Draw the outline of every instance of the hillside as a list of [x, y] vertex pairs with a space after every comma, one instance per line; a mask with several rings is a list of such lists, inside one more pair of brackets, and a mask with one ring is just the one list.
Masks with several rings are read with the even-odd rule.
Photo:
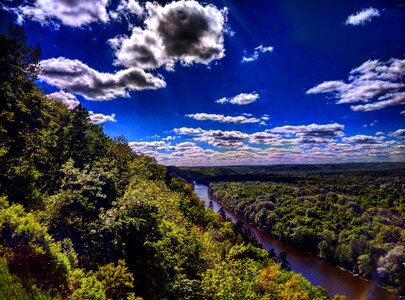
[[328, 299], [326, 291], [319, 287], [314, 287], [302, 276], [286, 270], [272, 260], [266, 251], [251, 244], [227, 222], [203, 204], [183, 180], [172, 176], [150, 156], [133, 154], [124, 137], [110, 138], [103, 131], [101, 127], [90, 123], [88, 111], [80, 105], [71, 110], [57, 101], [44, 96], [35, 85], [35, 79], [40, 70], [38, 65], [39, 49], [26, 46], [23, 30], [13, 27], [8, 36], [0, 35], [0, 210], [0, 299], [289, 299]]

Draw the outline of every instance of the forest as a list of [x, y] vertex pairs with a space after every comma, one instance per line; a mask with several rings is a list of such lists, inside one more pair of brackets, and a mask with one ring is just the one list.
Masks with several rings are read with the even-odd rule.
[[309, 174], [332, 175], [342, 174], [383, 176], [388, 175], [392, 175], [405, 176], [405, 162], [382, 162], [378, 163], [351, 163], [317, 164], [291, 164], [269, 165], [255, 165], [233, 166], [213, 166], [191, 167], [176, 167], [172, 166], [168, 167], [169, 172], [174, 175], [184, 178], [190, 182], [195, 181], [204, 184], [208, 184], [212, 182], [225, 181], [232, 181], [236, 182], [247, 181], [261, 181], [284, 182], [296, 182], [296, 175]]
[[214, 182], [209, 185], [210, 196], [219, 201], [245, 220], [282, 241], [292, 245], [306, 252], [314, 253], [333, 265], [340, 266], [359, 275], [384, 285], [393, 286], [400, 289], [400, 293], [404, 293], [405, 268], [403, 263], [405, 259], [405, 199], [404, 176], [398, 175], [365, 174], [366, 172], [355, 174], [349, 172], [340, 174], [329, 175], [295, 173], [290, 175], [290, 182], [261, 182], [257, 181], [237, 182]]
[[[23, 29], [19, 27], [11, 27], [8, 34], [0, 35], [0, 280], [0, 299], [240, 299], [329, 299], [325, 289], [313, 286], [302, 276], [287, 270], [273, 260], [268, 252], [249, 243], [242, 233], [219, 215], [204, 207], [203, 202], [193, 193], [192, 186], [172, 175], [152, 157], [133, 154], [124, 137], [111, 138], [104, 133], [102, 127], [90, 123], [88, 111], [81, 105], [70, 109], [54, 99], [46, 97], [36, 85], [36, 77], [41, 70], [39, 64], [40, 48], [27, 45]], [[383, 240], [393, 232], [399, 234], [393, 224], [384, 236]], [[337, 294], [334, 299], [345, 299]]]

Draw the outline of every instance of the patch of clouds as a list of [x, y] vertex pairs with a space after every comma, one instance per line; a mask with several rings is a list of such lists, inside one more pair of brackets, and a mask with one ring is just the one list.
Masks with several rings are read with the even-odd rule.
[[288, 136], [293, 136], [301, 138], [302, 142], [308, 143], [313, 142], [317, 143], [330, 141], [331, 139], [344, 136], [344, 125], [336, 123], [328, 124], [317, 124], [313, 123], [308, 125], [297, 125], [299, 126], [288, 125], [280, 127], [276, 127], [270, 130], [271, 133], [275, 133], [282, 134]]
[[155, 151], [160, 150], [166, 151], [170, 149], [174, 149], [174, 147], [164, 141], [151, 141], [147, 142], [145, 141], [142, 141], [138, 142], [129, 142], [128, 144], [129, 146], [134, 152], [139, 153], [147, 153], [151, 151]]
[[99, 113], [94, 113], [93, 111], [89, 111], [89, 119], [91, 123], [96, 124], [102, 124], [106, 122], [117, 122], [115, 114], [107, 115]]
[[305, 93], [310, 94], [315, 94], [332, 92], [337, 91], [343, 89], [346, 85], [344, 82], [340, 81], [326, 81], [306, 91], [308, 92]]
[[269, 121], [270, 119], [269, 115], [265, 114], [261, 117], [261, 120], [265, 121]]
[[5, 5], [1, 5], [3, 9], [14, 13], [17, 15], [17, 23], [22, 24], [26, 18], [39, 23], [42, 25], [50, 25], [58, 29], [60, 23], [67, 26], [76, 27], [81, 27], [95, 22], [102, 23], [107, 23], [109, 20], [109, 16], [107, 12], [107, 7], [109, 4], [109, 0], [88, 0], [84, 1], [80, 0], [36, 0], [34, 1], [24, 1], [22, 5], [15, 7]]
[[47, 96], [47, 97], [55, 100], [60, 102], [66, 106], [69, 108], [67, 109], [72, 109], [81, 103], [79, 101], [76, 97], [76, 96], [70, 93], [61, 90], [50, 94], [45, 95]]
[[394, 132], [390, 133], [390, 136], [398, 138], [405, 138], [405, 129], [399, 129]]
[[379, 101], [373, 103], [356, 105], [352, 105], [351, 108], [354, 111], [369, 111], [380, 110], [389, 107], [397, 106], [401, 105], [405, 105], [405, 92], [400, 92], [396, 93], [393, 93], [387, 94], [383, 96], [378, 99]]
[[374, 144], [379, 143], [384, 140], [385, 137], [383, 136], [376, 136], [360, 135], [356, 135], [354, 136], [342, 138], [344, 142], [362, 144]]
[[222, 104], [231, 103], [229, 104], [240, 105], [247, 105], [252, 103], [256, 101], [260, 98], [260, 95], [258, 93], [254, 92], [250, 93], [242, 93], [230, 98], [223, 97], [215, 101], [215, 103]]
[[405, 73], [405, 59], [395, 59], [393, 58], [385, 62], [377, 60], [368, 60], [358, 67], [350, 71], [347, 83], [340, 81], [326, 81], [306, 91], [307, 94], [331, 93], [337, 99], [336, 104], [356, 104], [351, 106], [352, 111], [369, 111], [380, 110], [389, 107], [403, 105], [405, 104], [405, 85], [404, 81]]
[[211, 4], [203, 5], [193, 0], [188, 1], [174, 1], [163, 6], [156, 2], [146, 2], [145, 7], [145, 18], [143, 22], [143, 27], [134, 27], [130, 36], [121, 35], [109, 40], [110, 44], [114, 51], [116, 57], [115, 64], [127, 67], [133, 67], [145, 69], [154, 69], [164, 66], [169, 70], [173, 70], [177, 61], [186, 66], [198, 63], [207, 65], [216, 60], [222, 59], [225, 55], [224, 40], [224, 33], [226, 32], [227, 8], [221, 10]]
[[345, 24], [347, 25], [351, 25], [355, 26], [364, 25], [372, 20], [373, 18], [381, 16], [380, 11], [377, 9], [370, 7], [369, 7], [349, 16], [346, 21]]
[[249, 143], [256, 144], [270, 144], [274, 145], [278, 143], [280, 140], [280, 135], [267, 132], [258, 132], [251, 134], [249, 137]]
[[222, 114], [216, 114], [200, 113], [197, 113], [193, 114], [187, 114], [186, 116], [193, 119], [201, 121], [213, 121], [223, 123], [232, 123], [245, 124], [260, 123], [261, 121], [262, 120], [256, 118], [250, 117], [249, 118], [244, 116], [226, 116]]
[[161, 139], [164, 141], [172, 141], [176, 139], [178, 137], [174, 136], [168, 136], [164, 138]]
[[[402, 161], [405, 157], [404, 148], [397, 140], [397, 136], [404, 136], [404, 132], [397, 131], [389, 137], [382, 135], [369, 136], [363, 135], [345, 136], [340, 132], [342, 128], [334, 124], [321, 125], [315, 124], [306, 125], [277, 127], [272, 129], [282, 133], [275, 133], [268, 130], [260, 132], [248, 133], [237, 131], [207, 130], [199, 128], [190, 128], [186, 127], [176, 128], [172, 131], [187, 140], [176, 144], [166, 141], [144, 142], [130, 143], [133, 150], [139, 152], [155, 156], [160, 163], [167, 165], [189, 166], [218, 165], [266, 164], [295, 163], [321, 163], [381, 161]], [[335, 136], [335, 138], [329, 138], [327, 143], [322, 140], [328, 130], [335, 133], [327, 133], [326, 137]], [[303, 136], [304, 132], [310, 135]], [[312, 139], [312, 143], [307, 141]]]
[[76, 94], [79, 94], [89, 100], [109, 100], [118, 97], [129, 97], [129, 92], [135, 90], [157, 89], [166, 87], [166, 83], [160, 75], [156, 76], [137, 68], [131, 68], [118, 71], [115, 73], [103, 73], [95, 70], [78, 60], [73, 60], [62, 57], [43, 60], [40, 63], [43, 70], [39, 76], [40, 80], [62, 89], [66, 89]]
[[363, 128], [365, 128], [370, 127], [370, 128], [375, 126], [380, 122], [377, 120], [372, 121], [371, 123], [367, 124], [363, 124]]
[[131, 24], [130, 19], [132, 15], [141, 16], [144, 12], [144, 8], [140, 5], [138, 1], [132, 0], [121, 0], [118, 5], [116, 9], [109, 12], [109, 16], [113, 19], [119, 19], [123, 17], [127, 19], [129, 24]]
[[176, 128], [173, 130], [176, 134], [183, 135], [187, 135], [194, 136], [194, 141], [204, 142], [210, 145], [220, 148], [244, 148], [245, 144], [244, 145], [243, 141], [248, 139], [249, 135], [245, 133], [238, 131], [233, 131], [211, 130], [204, 130], [200, 128], [191, 128], [183, 127], [181, 128]]
[[328, 143], [332, 142], [336, 139], [344, 136], [344, 126], [340, 124], [335, 123], [323, 125], [315, 124], [295, 126], [288, 125], [281, 127], [276, 127], [272, 129], [261, 132], [256, 132], [250, 134], [238, 131], [206, 130], [199, 128], [186, 128], [188, 127], [177, 128], [173, 130], [176, 134], [181, 135], [192, 136], [195, 141], [203, 142], [216, 147], [226, 149], [243, 148], [247, 148], [247, 143], [252, 144], [258, 144], [278, 146], [287, 145], [310, 144]]
[[259, 58], [260, 54], [261, 54], [274, 51], [274, 49], [272, 46], [268, 46], [266, 47], [262, 45], [258, 45], [260, 46], [255, 47], [253, 53], [250, 55], [249, 56], [245, 50], [245, 52], [243, 57], [242, 58], [241, 62], [244, 63], [256, 61]]

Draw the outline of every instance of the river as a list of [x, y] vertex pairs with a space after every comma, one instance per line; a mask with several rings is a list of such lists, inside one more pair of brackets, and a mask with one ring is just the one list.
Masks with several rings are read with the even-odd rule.
[[[282, 242], [259, 230], [254, 226], [246, 223], [239, 217], [224, 207], [227, 216], [234, 222], [241, 221], [256, 235], [258, 240], [266, 250], [274, 249], [277, 254], [281, 251], [287, 252], [287, 258], [294, 272], [300, 273], [314, 285], [318, 285], [326, 289], [329, 295], [341, 294], [347, 297], [351, 300], [384, 300], [399, 299], [392, 292], [377, 286], [371, 282], [367, 281], [356, 276], [349, 272], [333, 266], [323, 261], [315, 255], [308, 254]], [[210, 201], [212, 201], [213, 209], [217, 213], [222, 206], [221, 203], [209, 198], [207, 185], [194, 184], [194, 191], [205, 204], [208, 208]]]

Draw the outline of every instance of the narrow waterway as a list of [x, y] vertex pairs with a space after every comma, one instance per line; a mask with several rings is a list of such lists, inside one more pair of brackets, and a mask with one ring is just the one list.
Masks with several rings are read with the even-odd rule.
[[[227, 215], [233, 222], [242, 221], [256, 236], [258, 240], [266, 250], [274, 249], [277, 254], [282, 251], [287, 252], [287, 258], [294, 272], [300, 273], [314, 285], [318, 285], [325, 288], [330, 296], [337, 294], [342, 294], [352, 300], [358, 300], [362, 299], [373, 300], [385, 300], [398, 299], [394, 294], [387, 290], [377, 286], [370, 282], [362, 279], [346, 271], [328, 264], [317, 257], [303, 252], [293, 247], [283, 243], [275, 239], [268, 234], [258, 230], [255, 226], [248, 224], [235, 214], [223, 207]], [[207, 185], [194, 184], [194, 192], [204, 201], [207, 208], [212, 200], [212, 208], [217, 213], [222, 206], [221, 203], [209, 198]]]

